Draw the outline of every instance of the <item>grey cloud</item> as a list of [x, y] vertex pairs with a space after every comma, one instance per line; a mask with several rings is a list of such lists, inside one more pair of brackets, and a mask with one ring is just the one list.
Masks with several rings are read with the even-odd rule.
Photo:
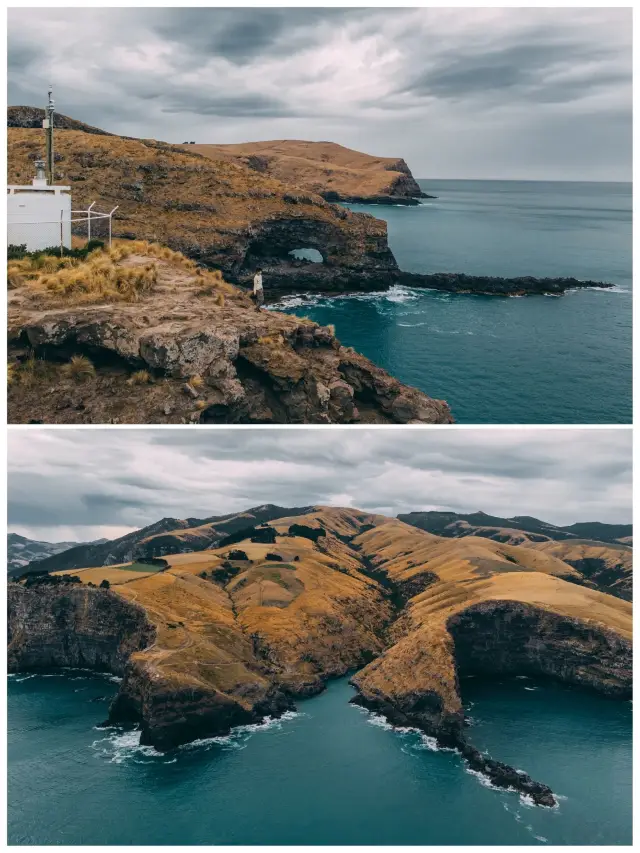
[[555, 69], [580, 67], [580, 63], [597, 63], [616, 56], [615, 48], [590, 45], [568, 40], [558, 40], [554, 31], [541, 30], [528, 34], [529, 41], [522, 41], [502, 47], [485, 49], [466, 55], [462, 52], [445, 56], [432, 68], [427, 69], [399, 91], [422, 96], [436, 96], [455, 99], [493, 96], [498, 95], [512, 99], [516, 96], [524, 100], [559, 102], [575, 100], [594, 88], [607, 84], [628, 81], [628, 69], [609, 71], [598, 68], [582, 75], [578, 80], [566, 82], [554, 80], [552, 73]]
[[[236, 96], [208, 96], [204, 93], [189, 93], [185, 92], [181, 98], [170, 98], [162, 109], [162, 113], [194, 113], [204, 116], [244, 116], [250, 113], [254, 118], [265, 117], [295, 116], [295, 112], [284, 100], [269, 96], [257, 94], [240, 94]], [[159, 97], [159, 95], [154, 95], [150, 97]]]
[[327, 139], [384, 156], [404, 156], [416, 176], [626, 180], [631, 174], [631, 9], [573, 8], [446, 9], [442, 8], [146, 8], [10, 9], [8, 17], [8, 103], [41, 104], [52, 81], [60, 111], [116, 133], [175, 141], [229, 142], [281, 138]]
[[82, 540], [84, 528], [119, 527], [124, 529], [143, 526], [166, 516], [203, 518], [269, 502], [290, 506], [328, 503], [353, 506], [393, 515], [414, 509], [440, 508], [461, 511], [483, 510], [498, 515], [534, 515], [555, 523], [591, 520], [628, 522], [631, 514], [631, 446], [629, 430], [537, 430], [496, 428], [492, 430], [366, 429], [269, 429], [149, 430], [117, 430], [11, 431], [9, 473], [9, 525], [22, 531], [57, 528]]

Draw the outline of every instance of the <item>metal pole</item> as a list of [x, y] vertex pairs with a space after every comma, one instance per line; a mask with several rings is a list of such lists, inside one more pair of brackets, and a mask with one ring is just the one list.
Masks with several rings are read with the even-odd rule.
[[64, 211], [65, 210], [61, 209], [60, 226], [60, 244], [61, 258], [63, 255], [64, 250], [63, 235], [63, 217]]
[[54, 102], [52, 98], [52, 88], [50, 85], [48, 93], [48, 102], [46, 110], [46, 119], [45, 123], [46, 135], [46, 146], [48, 181], [49, 184], [53, 184], [55, 175], [54, 168], [54, 145], [53, 128]]
[[118, 209], [119, 205], [115, 207], [114, 207], [110, 213], [109, 214], [109, 248], [111, 248], [112, 242], [112, 217], [115, 211]]
[[87, 239], [89, 243], [91, 240], [91, 211], [95, 203], [94, 201], [89, 207], [87, 211], [88, 215], [88, 235]]

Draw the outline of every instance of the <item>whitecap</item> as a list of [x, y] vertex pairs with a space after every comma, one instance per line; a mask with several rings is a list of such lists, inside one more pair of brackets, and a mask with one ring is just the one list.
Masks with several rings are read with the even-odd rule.
[[539, 689], [538, 687], [529, 687], [525, 686], [524, 689], [524, 690], [531, 691], [535, 691]]
[[120, 729], [112, 729], [112, 733], [106, 737], [94, 741], [91, 745], [99, 758], [107, 759], [110, 763], [121, 764], [129, 760], [139, 764], [141, 758], [163, 758], [163, 753], [158, 752], [153, 746], [144, 746], [140, 744], [140, 730], [136, 728], [125, 732]]

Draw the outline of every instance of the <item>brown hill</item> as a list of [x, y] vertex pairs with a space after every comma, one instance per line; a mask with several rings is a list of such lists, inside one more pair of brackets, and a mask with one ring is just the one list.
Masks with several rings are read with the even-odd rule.
[[[315, 507], [308, 513], [271, 521], [277, 540], [268, 544], [246, 541], [213, 550], [165, 556], [162, 567], [136, 564], [95, 568], [49, 578], [29, 586], [9, 585], [9, 669], [56, 665], [97, 665], [125, 675], [109, 719], [141, 721], [143, 741], [164, 748], [290, 708], [293, 698], [320, 691], [327, 678], [366, 664], [353, 678], [359, 703], [385, 714], [394, 723], [415, 726], [460, 751], [467, 762], [498, 785], [515, 788], [542, 805], [554, 805], [553, 792], [524, 774], [479, 753], [465, 738], [460, 678], [468, 674], [548, 677], [617, 697], [631, 696], [631, 604], [572, 582], [581, 575], [575, 567], [536, 547], [510, 545], [479, 537], [445, 538], [421, 531], [397, 520], [348, 508]], [[113, 621], [102, 614], [117, 603], [125, 629], [116, 632]], [[90, 587], [106, 580], [112, 585], [107, 591]]]
[[199, 144], [184, 146], [187, 150], [196, 152], [213, 159], [239, 163], [260, 173], [265, 174], [309, 192], [316, 193], [331, 201], [354, 201], [372, 203], [403, 203], [414, 202], [425, 196], [403, 159], [373, 156], [330, 142], [314, 142], [298, 140], [276, 140], [239, 144]]
[[[356, 289], [390, 285], [389, 275], [398, 269], [387, 243], [386, 223], [364, 214], [357, 214], [326, 202], [319, 195], [296, 190], [271, 177], [234, 163], [201, 156], [192, 150], [149, 140], [139, 140], [64, 129], [56, 135], [57, 180], [72, 185], [74, 209], [80, 209], [95, 201], [97, 210], [109, 210], [119, 204], [114, 220], [114, 236], [159, 241], [197, 261], [222, 270], [232, 282], [249, 280], [257, 266], [264, 267], [267, 292], [279, 285], [304, 289], [306, 277], [321, 278], [327, 289]], [[33, 175], [33, 160], [42, 150], [43, 138], [41, 129], [8, 128], [8, 178], [10, 183], [29, 183]], [[288, 254], [298, 248], [314, 248], [322, 254], [324, 264], [295, 263]], [[85, 235], [86, 226], [77, 227]]]
[[632, 590], [633, 552], [630, 545], [597, 542], [588, 540], [570, 540], [561, 542], [532, 543], [530, 547], [556, 557], [575, 568], [579, 573], [585, 585], [619, 597], [628, 601], [632, 600]]
[[[32, 128], [41, 130], [45, 112], [44, 108], [25, 106], [9, 106], [7, 110], [7, 128]], [[60, 113], [56, 113], [54, 119], [55, 130], [75, 130], [87, 133], [108, 136], [114, 135]], [[41, 135], [42, 143], [44, 147], [44, 139]]]

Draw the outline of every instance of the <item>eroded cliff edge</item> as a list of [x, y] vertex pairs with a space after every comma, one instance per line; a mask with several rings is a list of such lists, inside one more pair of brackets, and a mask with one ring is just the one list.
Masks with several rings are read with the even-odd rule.
[[[270, 521], [231, 547], [165, 556], [165, 567], [141, 574], [116, 566], [77, 571], [82, 586], [63, 582], [40, 591], [10, 584], [10, 666], [13, 670], [56, 665], [89, 665], [122, 673], [124, 678], [110, 712], [111, 722], [140, 722], [142, 742], [164, 749], [204, 736], [225, 733], [232, 726], [283, 713], [296, 698], [320, 691], [328, 678], [362, 667], [351, 679], [359, 694], [354, 701], [383, 714], [394, 724], [415, 726], [461, 754], [472, 769], [488, 777], [493, 784], [527, 794], [537, 805], [554, 806], [555, 798], [548, 786], [478, 751], [467, 736], [460, 685], [462, 675], [537, 675], [621, 699], [631, 697], [631, 604], [572, 582], [578, 571], [551, 554], [476, 537], [443, 539], [388, 518], [355, 510], [318, 507], [305, 514]], [[98, 601], [127, 616], [128, 636], [113, 633], [111, 616], [105, 620], [106, 634], [95, 616]], [[110, 592], [85, 587], [107, 576], [113, 585]], [[129, 654], [92, 652], [112, 646]]]
[[[108, 251], [96, 250], [85, 260], [48, 258], [44, 270], [36, 260], [14, 261], [9, 268], [9, 333], [10, 383], [8, 401], [10, 422], [87, 423], [452, 423], [450, 406], [400, 382], [350, 348], [341, 345], [331, 327], [322, 327], [306, 319], [264, 310], [258, 312], [246, 292], [223, 281], [219, 273], [208, 272], [183, 256], [156, 244], [128, 240]], [[73, 359], [80, 356], [91, 361], [85, 373], [74, 371]]]

